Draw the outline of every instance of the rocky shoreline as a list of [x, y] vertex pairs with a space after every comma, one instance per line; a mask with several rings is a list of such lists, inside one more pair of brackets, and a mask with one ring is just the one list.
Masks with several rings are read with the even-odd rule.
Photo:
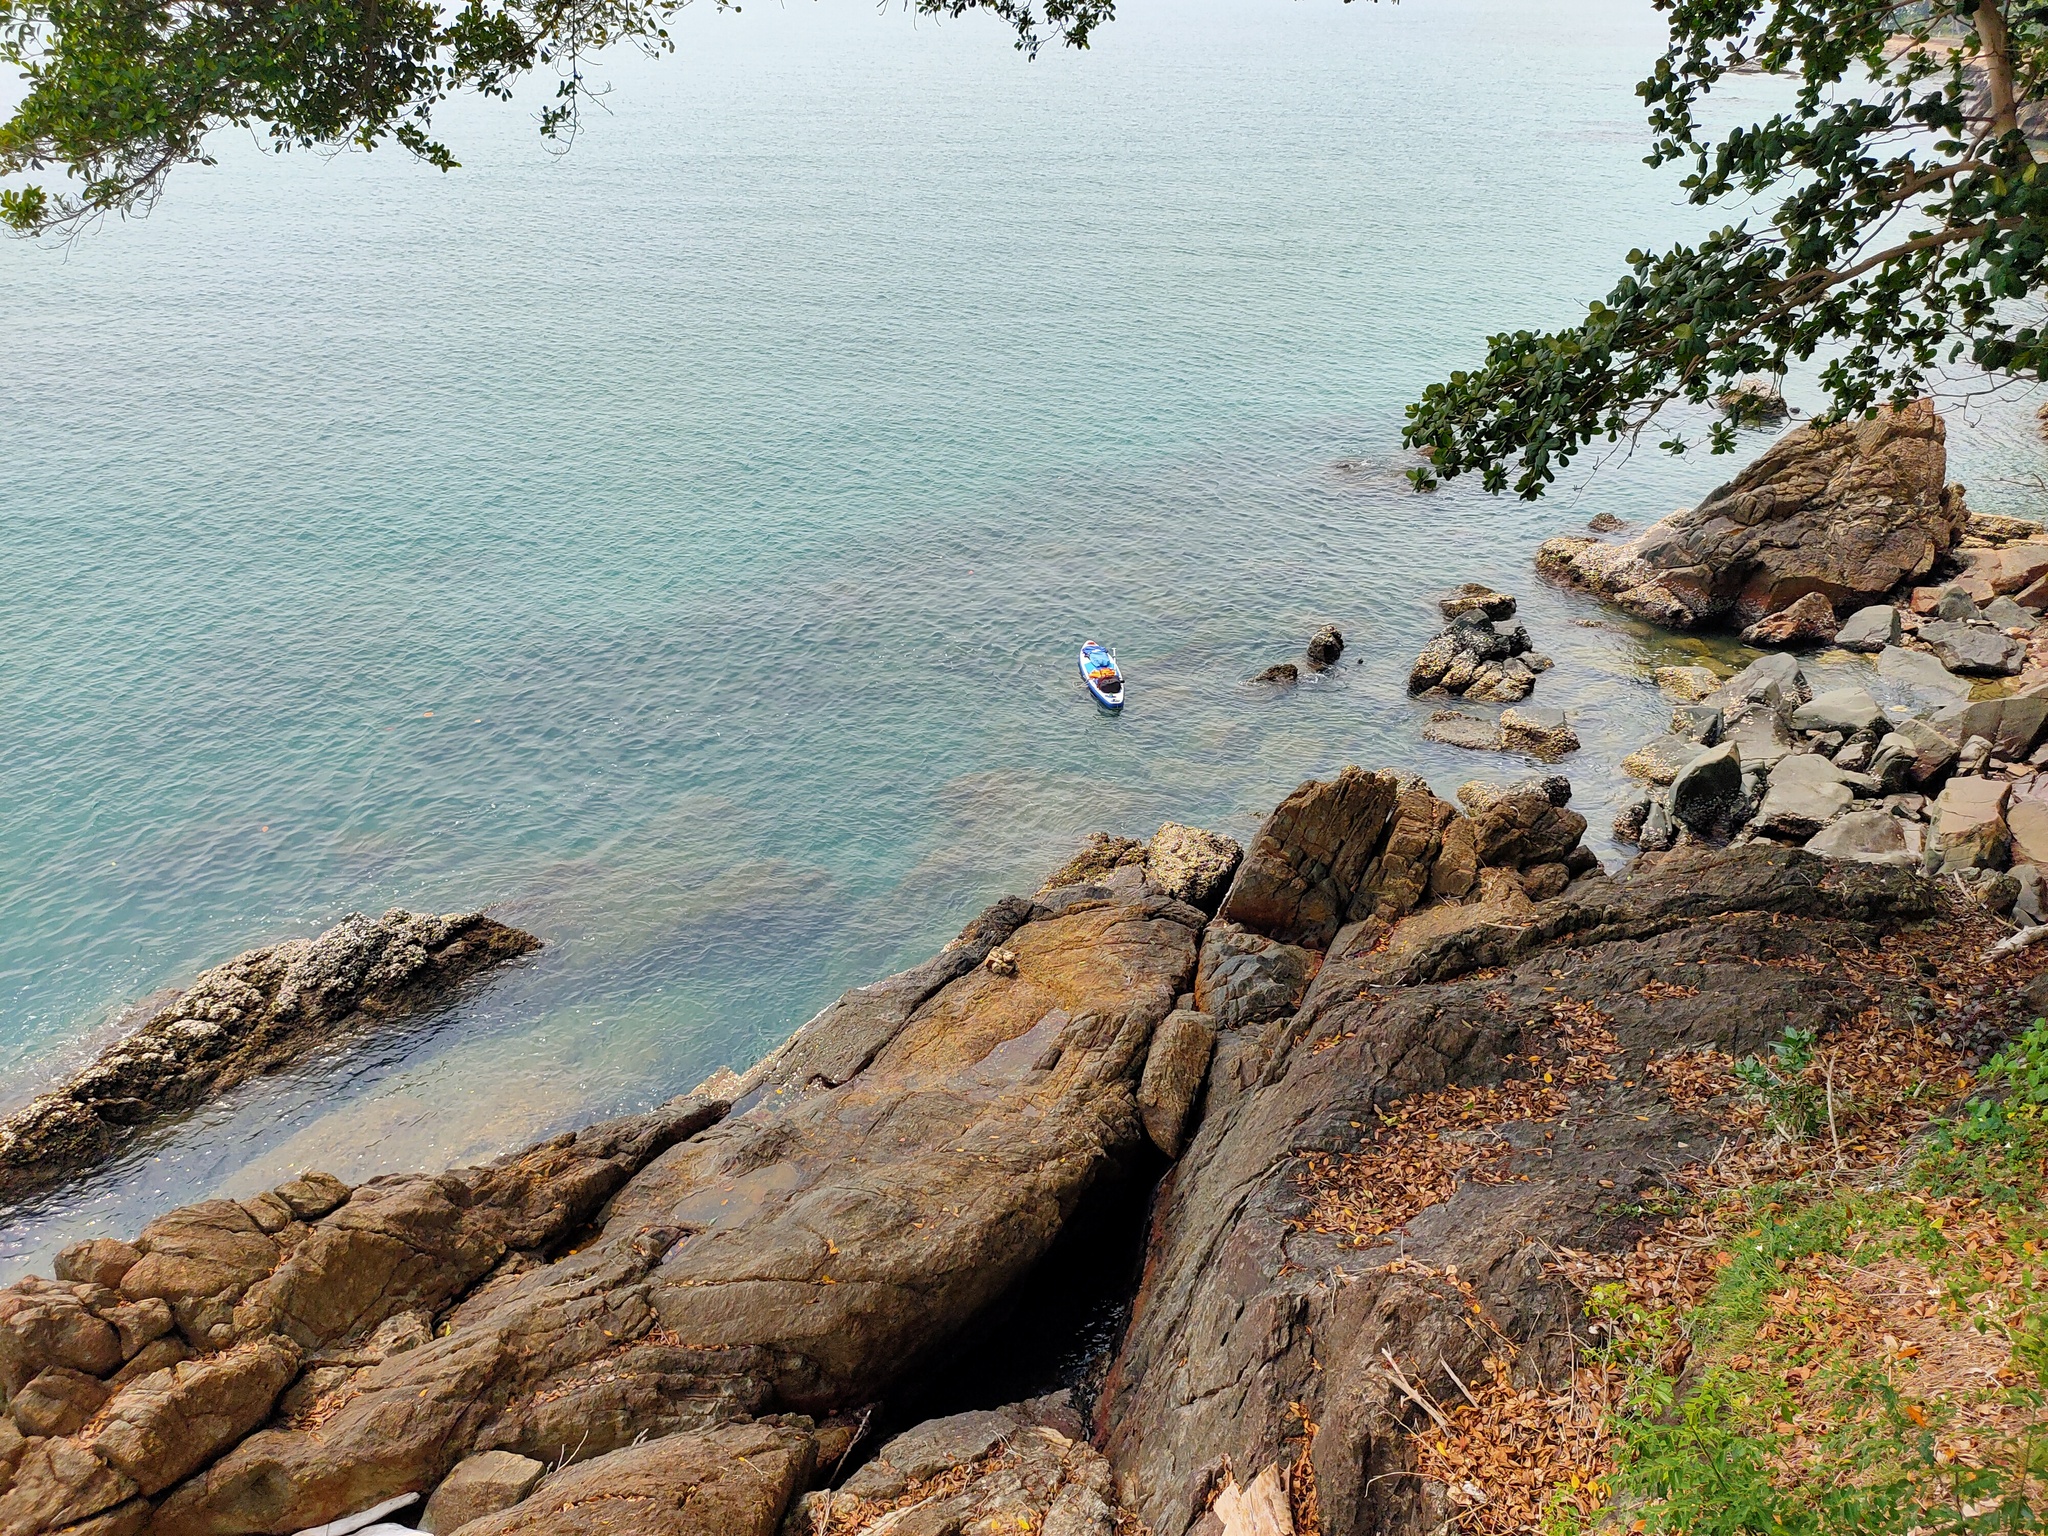
[[[2032, 525], [1972, 518], [1942, 476], [1939, 418], [1910, 411], [1835, 436], [1800, 428], [1700, 508], [1617, 545], [1546, 546], [1544, 565], [1670, 622], [1740, 625], [1764, 639], [1862, 646], [1931, 697], [1917, 713], [1810, 681], [1783, 651], [1735, 675], [1671, 668], [1672, 729], [1628, 763], [1651, 786], [1616, 831], [1645, 850], [1619, 872], [1601, 868], [1563, 776], [1463, 785], [1454, 804], [1410, 774], [1352, 768], [1289, 793], [1246, 844], [1171, 822], [1146, 841], [1099, 833], [1036, 892], [997, 901], [924, 964], [843, 995], [745, 1074], [725, 1071], [653, 1112], [558, 1136], [486, 1166], [345, 1183], [311, 1171], [251, 1200], [209, 1199], [62, 1252], [52, 1274], [0, 1290], [0, 1530], [11, 1536], [246, 1536], [419, 1528], [468, 1536], [995, 1536], [1339, 1536], [1440, 1531], [1491, 1496], [1455, 1471], [1445, 1406], [1546, 1396], [1574, 1375], [1589, 1286], [1767, 1138], [1732, 1068], [1800, 1023], [1860, 1067], [1926, 1057], [1953, 1078], [2048, 1004], [2048, 947], [2016, 942], [2004, 912], [2041, 921], [2040, 880], [2007, 869], [2048, 827], [2031, 794], [2048, 693], [2032, 684], [2034, 630], [1990, 606], [2048, 574]], [[538, 941], [485, 919], [389, 915], [313, 943], [253, 953], [208, 974], [31, 1120], [55, 1167], [78, 1168], [117, 1145], [137, 1063], [202, 1022], [240, 1025], [247, 1043], [179, 1067], [149, 1106], [161, 1114], [284, 1059], [311, 1031], [409, 1006]], [[1503, 593], [1454, 593], [1415, 690], [1526, 696], [1537, 672]], [[1940, 654], [1941, 624], [2019, 646], [2018, 693], [1974, 701]], [[1512, 710], [1464, 743], [1544, 758], [1577, 747], [1561, 711]], [[1108, 1304], [1089, 1348], [1018, 1324], [1080, 1291]], [[1838, 1170], [1903, 1121], [1875, 1095], [1831, 1130]], [[1316, 637], [1311, 666], [1342, 652], [1334, 629]]]
[[[1587, 853], [1562, 779], [1510, 787], [1463, 811], [1410, 777], [1351, 769], [1289, 795], [1247, 847], [1169, 826], [1149, 843], [1103, 837], [1037, 895], [999, 901], [926, 964], [840, 998], [746, 1076], [726, 1074], [654, 1113], [555, 1138], [487, 1167], [375, 1179], [355, 1189], [313, 1173], [249, 1201], [209, 1200], [63, 1253], [54, 1276], [0, 1291], [0, 1528], [24, 1536], [298, 1532], [389, 1504], [465, 1536], [629, 1530], [724, 1536], [875, 1531], [1187, 1532], [1429, 1530], [1456, 1502], [1412, 1477], [1411, 1390], [1478, 1372], [1491, 1332], [1516, 1340], [1530, 1381], [1554, 1369], [1575, 1302], [1543, 1254], [1630, 1240], [1623, 1205], [1705, 1153], [1716, 1139], [1710, 1107], [1659, 1087], [1659, 1065], [1699, 1051], [1753, 1052], [1794, 1016], [1824, 1024], [1903, 1004], [1881, 981], [1847, 986], [1813, 957], [1871, 953], [1970, 911], [1916, 872], [1762, 845], [1653, 854], [1611, 877]], [[1030, 1297], [1059, 1238], [1104, 1191], [1144, 1186], [1161, 1168], [1137, 1291], [1096, 1397], [977, 1403], [873, 1446], [864, 1432], [990, 1318]], [[1400, 1122], [1456, 1106], [1458, 1157], [1433, 1176], [1402, 1163]]]
[[317, 938], [291, 940], [245, 953], [200, 975], [75, 1075], [0, 1121], [0, 1199], [13, 1200], [103, 1163], [151, 1124], [198, 1105], [246, 1080], [281, 1068], [316, 1046], [374, 1021], [386, 1021], [434, 1005], [472, 975], [540, 947], [540, 939], [476, 912], [438, 916], [395, 909], [376, 919], [353, 913]]

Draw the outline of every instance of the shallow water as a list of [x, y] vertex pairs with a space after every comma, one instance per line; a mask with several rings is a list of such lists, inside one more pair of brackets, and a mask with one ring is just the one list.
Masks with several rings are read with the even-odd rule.
[[[1559, 661], [1534, 698], [1573, 711], [1580, 808], [1602, 829], [1624, 793], [1611, 765], [1665, 718], [1646, 669], [1680, 649], [1530, 576], [1534, 544], [1605, 510], [1638, 522], [1694, 500], [1735, 465], [1648, 453], [1580, 474], [1535, 508], [1456, 486], [1418, 497], [1400, 481], [1400, 407], [1496, 328], [1567, 320], [1627, 249], [1708, 226], [1643, 165], [1637, 79], [1658, 37], [1636, 0], [1359, 6], [1250, 0], [1132, 0], [1090, 53], [1019, 60], [991, 22], [936, 25], [839, 1], [681, 16], [677, 59], [619, 64], [609, 108], [564, 160], [541, 153], [525, 108], [460, 107], [446, 121], [466, 168], [445, 178], [387, 155], [273, 159], [233, 138], [152, 217], [64, 247], [0, 246], [0, 418], [8, 428], [0, 704], [0, 1099], [14, 1103], [78, 1060], [122, 1006], [251, 944], [323, 928], [348, 909], [490, 905], [549, 944], [443, 1011], [244, 1091], [0, 1230], [0, 1273], [184, 1198], [256, 1190], [307, 1164], [350, 1177], [478, 1158], [591, 1116], [640, 1108], [758, 1054], [839, 992], [927, 953], [995, 895], [1030, 886], [1089, 828], [1145, 834], [1169, 816], [1243, 835], [1294, 782], [1349, 762], [1419, 769], [1442, 790], [1516, 765], [1421, 743], [1402, 681], [1444, 585], [1477, 578], [1519, 591], [1536, 644]], [[2045, 452], [2018, 396], [1958, 419], [1952, 469], [1983, 509], [2040, 513]], [[1342, 667], [1283, 695], [1245, 684], [1329, 620], [1351, 641]], [[1114, 643], [1133, 683], [1120, 718], [1087, 705], [1072, 656], [1088, 636]], [[1742, 110], [1765, 110], [1780, 82], [1735, 82]]]

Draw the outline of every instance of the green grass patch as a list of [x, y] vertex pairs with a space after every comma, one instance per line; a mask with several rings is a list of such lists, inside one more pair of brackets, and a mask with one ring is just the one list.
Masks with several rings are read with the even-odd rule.
[[[1922, 1535], [2038, 1531], [2048, 1522], [2048, 1226], [2048, 1023], [2038, 1022], [1982, 1072], [1977, 1092], [1927, 1140], [1895, 1187], [1779, 1185], [1733, 1195], [1720, 1215], [1728, 1236], [1706, 1298], [1685, 1310], [1638, 1305], [1626, 1284], [1599, 1286], [1588, 1295], [1588, 1330], [1621, 1392], [1612, 1420], [1613, 1502], [1594, 1527], [1711, 1536], [1866, 1532]], [[1784, 1134], [1815, 1134], [1814, 1107], [1795, 1091], [1812, 1042], [1795, 1036], [1743, 1075]], [[1551, 1523], [1561, 1533], [1586, 1524], [1561, 1509]]]

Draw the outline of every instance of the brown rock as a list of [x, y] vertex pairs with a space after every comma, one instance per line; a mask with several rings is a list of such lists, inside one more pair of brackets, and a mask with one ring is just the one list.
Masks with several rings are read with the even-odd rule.
[[125, 1273], [120, 1289], [131, 1301], [156, 1298], [167, 1304], [180, 1331], [195, 1348], [206, 1350], [231, 1341], [235, 1308], [251, 1285], [271, 1275], [283, 1254], [277, 1240], [261, 1229], [240, 1203], [218, 1198], [174, 1210], [147, 1225], [134, 1244], [144, 1256]]
[[92, 1297], [96, 1287], [63, 1285], [40, 1281], [25, 1281], [0, 1293], [0, 1398], [9, 1398], [43, 1370], [56, 1365], [100, 1377], [118, 1368], [122, 1361], [119, 1335], [113, 1327], [87, 1310], [80, 1296]]
[[[259, 1431], [167, 1495], [152, 1536], [296, 1530], [439, 1481], [466, 1454], [500, 1448], [549, 1463], [605, 1455], [645, 1435], [675, 1436], [772, 1409], [819, 1411], [868, 1404], [937, 1351], [1041, 1258], [1088, 1190], [1135, 1158], [1145, 1136], [1135, 1097], [1151, 1034], [1192, 978], [1201, 913], [1181, 902], [1080, 882], [1021, 905], [1025, 919], [1002, 939], [1018, 955], [1018, 975], [997, 979], [981, 966], [992, 925], [984, 923], [935, 963], [949, 980], [924, 967], [825, 1011], [749, 1080], [738, 1114], [659, 1155], [611, 1198], [601, 1230], [559, 1260], [508, 1267], [443, 1314], [440, 1337], [329, 1382], [294, 1408], [305, 1417]], [[822, 1086], [816, 1066], [861, 1058], [840, 1086]]]
[[542, 1462], [499, 1450], [465, 1458], [448, 1474], [427, 1502], [421, 1529], [444, 1536], [470, 1521], [499, 1513], [523, 1501], [546, 1470]]
[[1120, 1521], [1109, 1466], [1087, 1442], [1085, 1427], [1061, 1395], [929, 1421], [893, 1439], [837, 1491], [808, 1494], [787, 1529], [815, 1530], [858, 1507], [875, 1522], [862, 1529], [905, 1536], [942, 1531], [982, 1533], [1041, 1532], [1046, 1536], [1109, 1536], [1132, 1527]]
[[142, 1494], [153, 1495], [183, 1479], [250, 1433], [268, 1417], [277, 1398], [299, 1369], [302, 1354], [290, 1340], [271, 1337], [153, 1373], [124, 1387], [106, 1407], [104, 1415], [86, 1438], [87, 1448], [134, 1483]]
[[[1440, 1403], [1460, 1400], [1449, 1371], [1474, 1384], [1505, 1335], [1525, 1390], [1556, 1390], [1572, 1370], [1574, 1297], [1549, 1258], [1559, 1245], [1606, 1254], [1635, 1240], [1613, 1217], [1713, 1136], [1657, 1093], [1611, 1092], [1655, 1056], [1708, 1045], [1741, 1057], [1779, 1037], [1789, 1016], [1823, 1030], [1854, 1017], [1886, 982], [1785, 965], [1819, 954], [1866, 952], [1871, 936], [1939, 910], [1941, 895], [1909, 872], [1748, 848], [1645, 859], [1626, 877], [1524, 909], [1511, 920], [1447, 927], [1403, 950], [1401, 933], [1470, 915], [1472, 907], [1434, 908], [1406, 919], [1380, 954], [1332, 960], [1292, 1023], [1218, 1051], [1203, 1119], [1158, 1198], [1139, 1297], [1093, 1421], [1131, 1511], [1160, 1536], [1197, 1529], [1228, 1465], [1249, 1493], [1252, 1470], [1309, 1461], [1324, 1531], [1418, 1533], [1441, 1524], [1410, 1475], [1415, 1433], [1428, 1424], [1394, 1385], [1386, 1360]], [[1327, 1206], [1318, 1194], [1382, 1133], [1382, 1120], [1434, 1092], [1482, 1101], [1504, 1077], [1553, 1071], [1570, 1055], [1614, 1080], [1543, 1088], [1533, 1117], [1504, 1106], [1480, 1133], [1499, 1159], [1434, 1196], [1362, 1173]], [[1579, 1003], [1600, 1009], [1613, 1044], [1558, 1033]], [[1646, 999], [1639, 991], [1650, 977], [1683, 984], [1687, 996]], [[1544, 1135], [1567, 1116], [1572, 1134]]]
[[1252, 683], [1291, 687], [1299, 683], [1299, 669], [1296, 664], [1290, 662], [1276, 664], [1268, 667], [1253, 677]]
[[767, 1424], [746, 1424], [666, 1437], [620, 1450], [554, 1474], [517, 1506], [458, 1527], [463, 1536], [596, 1536], [630, 1532], [637, 1536], [774, 1536], [788, 1502], [812, 1474], [813, 1439], [806, 1430]]
[[1444, 619], [1453, 619], [1464, 613], [1477, 611], [1493, 621], [1513, 617], [1517, 608], [1517, 599], [1479, 583], [1465, 583], [1438, 601]]
[[1212, 922], [1204, 932], [1193, 992], [1194, 1006], [1226, 1029], [1290, 1014], [1300, 1000], [1313, 966], [1312, 955], [1300, 946], [1284, 944], [1227, 922]]
[[1163, 824], [1147, 846], [1145, 861], [1146, 881], [1156, 892], [1210, 911], [1228, 885], [1242, 855], [1241, 846], [1231, 838], [1170, 822]]
[[252, 1287], [233, 1316], [240, 1338], [280, 1333], [310, 1349], [362, 1340], [387, 1320], [408, 1312], [436, 1313], [490, 1271], [509, 1250], [545, 1250], [590, 1219], [602, 1202], [660, 1151], [699, 1131], [722, 1115], [725, 1106], [684, 1099], [653, 1115], [612, 1122], [559, 1136], [491, 1165], [439, 1175], [374, 1179], [313, 1228], [276, 1272]]
[[12, 1484], [0, 1498], [0, 1530], [11, 1536], [36, 1536], [74, 1526], [122, 1505], [138, 1494], [134, 1483], [104, 1463], [73, 1438], [47, 1438], [30, 1441], [16, 1469]]
[[145, 1346], [170, 1332], [174, 1326], [174, 1320], [167, 1304], [157, 1297], [100, 1308], [99, 1315], [116, 1329], [122, 1356], [132, 1360]]
[[2009, 861], [2010, 834], [2003, 816], [2011, 786], [2007, 781], [1959, 775], [1950, 780], [1933, 804], [1934, 823], [1926, 854], [1930, 870], [1937, 873], [1976, 868], [2004, 869]]
[[229, 1087], [276, 1068], [366, 1022], [386, 1019], [439, 999], [475, 972], [537, 947], [540, 940], [475, 913], [439, 917], [394, 910], [376, 921], [355, 913], [315, 940], [296, 939], [248, 952], [208, 972], [76, 1076], [0, 1123], [0, 1196], [15, 1198], [105, 1160], [144, 1125], [195, 1106]]
[[1143, 866], [1148, 846], [1139, 840], [1098, 832], [1088, 835], [1079, 851], [1049, 877], [1040, 888], [1041, 893], [1067, 886], [1106, 880], [1119, 868], [1126, 866]]
[[96, 1238], [72, 1245], [59, 1253], [54, 1263], [53, 1274], [57, 1280], [87, 1283], [111, 1288], [117, 1286], [127, 1271], [142, 1255], [130, 1244], [106, 1238]]
[[154, 1509], [147, 1499], [136, 1498], [81, 1523], [66, 1527], [58, 1536], [138, 1536], [148, 1525]]
[[1175, 1010], [1155, 1030], [1140, 1083], [1137, 1102], [1146, 1133], [1156, 1147], [1168, 1157], [1177, 1156], [1182, 1145], [1187, 1118], [1205, 1078], [1217, 1030], [1212, 1016], [1191, 1010]]
[[8, 1408], [16, 1424], [28, 1436], [62, 1436], [71, 1434], [95, 1414], [111, 1393], [97, 1378], [64, 1367], [54, 1366], [42, 1371], [14, 1396]]
[[1269, 816], [1252, 843], [1219, 910], [1218, 917], [1286, 943], [1323, 949], [1348, 917], [1350, 906], [1379, 851], [1402, 786], [1396, 776], [1346, 767], [1334, 781], [1313, 781], [1298, 788]]
[[124, 1365], [108, 1379], [108, 1385], [118, 1388], [130, 1382], [193, 1357], [193, 1350], [176, 1335], [159, 1338], [145, 1345]]
[[1723, 622], [1745, 627], [1815, 592], [1839, 609], [1876, 601], [1903, 583], [1920, 580], [1954, 546], [1968, 514], [1961, 495], [1945, 485], [1945, 430], [1931, 403], [1923, 400], [1898, 411], [1883, 409], [1873, 419], [1822, 428], [1798, 426], [1697, 507], [1662, 520], [1635, 537], [1610, 546], [1576, 536], [1551, 540], [1538, 551], [1538, 569], [1594, 590], [1639, 616], [1678, 629]]
[[272, 1191], [301, 1221], [314, 1221], [340, 1207], [351, 1195], [350, 1187], [331, 1174], [308, 1170]]
[[1577, 847], [1588, 825], [1584, 817], [1552, 802], [1548, 796], [1534, 789], [1510, 791], [1492, 801], [1472, 818], [1475, 845], [1480, 866], [1522, 870], [1539, 864], [1560, 863]]
[[1839, 628], [1834, 606], [1826, 596], [1816, 591], [1795, 600], [1786, 607], [1759, 620], [1743, 631], [1742, 638], [1748, 644], [1761, 647], [1803, 647], [1829, 644], [1834, 640]]

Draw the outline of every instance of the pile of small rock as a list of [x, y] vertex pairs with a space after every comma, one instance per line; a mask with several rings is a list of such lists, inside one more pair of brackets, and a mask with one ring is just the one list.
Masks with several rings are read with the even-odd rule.
[[2038, 921], [2044, 908], [2037, 865], [2048, 862], [2048, 685], [2037, 685], [2010, 696], [1972, 701], [1960, 696], [1920, 717], [1901, 704], [1885, 708], [1866, 689], [1851, 687], [1814, 694], [1794, 657], [1776, 653], [1758, 661], [1703, 698], [1675, 706], [1668, 733], [1624, 759], [1624, 770], [1651, 785], [1616, 817], [1616, 838], [1656, 851], [1690, 841], [1738, 843], [1761, 839], [1797, 845], [1829, 857], [1922, 867], [1932, 874], [1958, 876], [1994, 908]]
[[1474, 702], [1516, 703], [1530, 695], [1537, 675], [1554, 665], [1549, 658], [1536, 653], [1525, 628], [1519, 624], [1503, 632], [1495, 624], [1514, 615], [1516, 599], [1478, 584], [1465, 584], [1438, 604], [1449, 624], [1423, 648], [1410, 673], [1408, 692], [1457, 695]]

